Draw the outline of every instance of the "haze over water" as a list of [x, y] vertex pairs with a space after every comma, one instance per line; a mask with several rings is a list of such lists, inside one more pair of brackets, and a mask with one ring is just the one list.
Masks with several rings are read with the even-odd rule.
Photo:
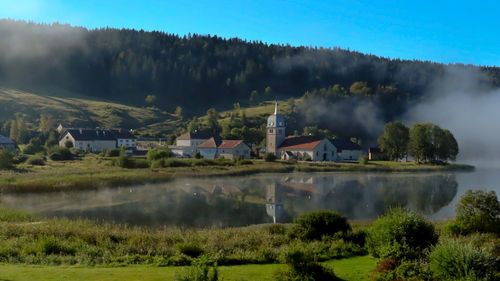
[[475, 172], [453, 173], [321, 173], [271, 174], [235, 177], [194, 179], [179, 179], [168, 183], [140, 185], [130, 187], [108, 188], [98, 190], [27, 194], [2, 194], [2, 203], [12, 207], [37, 213], [49, 217], [82, 217], [101, 221], [150, 226], [179, 226], [212, 227], [241, 226], [264, 223], [281, 222], [289, 222], [296, 216], [307, 211], [317, 209], [326, 209], [337, 210], [351, 219], [372, 219], [384, 213], [387, 208], [394, 206], [402, 206], [421, 213], [430, 218], [446, 218], [454, 216], [455, 205], [467, 189], [477, 189], [494, 190], [499, 193], [500, 174], [496, 168], [478, 168]]

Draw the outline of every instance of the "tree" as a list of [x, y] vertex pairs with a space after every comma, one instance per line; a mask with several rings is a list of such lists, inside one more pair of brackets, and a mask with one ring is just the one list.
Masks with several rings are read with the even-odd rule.
[[155, 95], [147, 95], [145, 99], [146, 104], [151, 105], [152, 105], [156, 102], [157, 98]]
[[201, 126], [197, 117], [195, 117], [188, 123], [187, 127], [187, 131], [190, 132], [192, 132], [197, 131], [201, 129]]
[[402, 158], [406, 155], [408, 150], [409, 134], [409, 128], [400, 122], [398, 121], [387, 123], [384, 128], [384, 133], [378, 138], [378, 142], [382, 151], [386, 153], [391, 160], [397, 160]]
[[443, 130], [439, 128], [434, 134], [435, 156], [441, 160], [446, 161], [449, 159], [454, 161], [459, 152], [458, 144], [455, 138], [452, 133], [448, 130]]
[[214, 135], [215, 135], [219, 134], [221, 129], [218, 122], [218, 117], [219, 117], [217, 112], [214, 108], [210, 108], [212, 109], [207, 110], [207, 127], [210, 132]]
[[369, 96], [371, 93], [371, 89], [367, 86], [367, 82], [357, 81], [359, 82], [355, 82], [350, 86], [349, 90], [351, 94], [361, 96]]
[[410, 129], [409, 134], [408, 153], [418, 162], [419, 162], [431, 159], [433, 155], [433, 146], [431, 137], [430, 133], [432, 124], [414, 124], [412, 128]]
[[11, 169], [13, 165], [13, 155], [9, 150], [5, 149], [1, 150], [0, 151], [0, 170]]
[[467, 234], [477, 232], [491, 232], [500, 234], [500, 203], [494, 190], [488, 192], [481, 190], [467, 190], [465, 194], [461, 198], [459, 202], [456, 206], [456, 217], [455, 226], [460, 234]]
[[253, 90], [250, 95], [249, 101], [250, 105], [254, 105], [252, 106], [258, 105], [260, 100], [258, 92], [255, 90]]
[[41, 114], [40, 117], [40, 121], [39, 130], [42, 132], [46, 133], [50, 131], [51, 129], [55, 127], [55, 120], [51, 117], [47, 115], [43, 114]]
[[182, 120], [183, 118], [183, 110], [181, 106], [177, 106], [175, 110], [175, 114], [178, 118]]

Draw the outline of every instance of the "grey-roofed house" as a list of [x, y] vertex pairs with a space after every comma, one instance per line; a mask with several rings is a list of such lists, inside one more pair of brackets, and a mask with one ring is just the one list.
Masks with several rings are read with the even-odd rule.
[[4, 136], [0, 135], [0, 150], [5, 149], [7, 149], [11, 151], [14, 151], [16, 148], [15, 142]]
[[339, 162], [348, 161], [355, 161], [359, 159], [363, 154], [363, 150], [361, 146], [357, 144], [350, 141], [337, 139], [332, 139], [334, 140], [330, 140], [333, 145], [336, 149], [337, 154], [337, 158], [335, 161]]
[[89, 149], [94, 152], [99, 152], [105, 149], [112, 149], [117, 148], [117, 140], [115, 134], [110, 130], [88, 129], [68, 129], [63, 133], [61, 139], [60, 137], [59, 145], [65, 147], [67, 142], [72, 142], [73, 147], [81, 149], [85, 151]]
[[126, 149], [130, 149], [135, 150], [137, 146], [137, 144], [136, 137], [129, 131], [121, 129], [117, 129], [119, 130], [110, 130], [113, 135], [115, 136], [118, 148], [125, 147]]

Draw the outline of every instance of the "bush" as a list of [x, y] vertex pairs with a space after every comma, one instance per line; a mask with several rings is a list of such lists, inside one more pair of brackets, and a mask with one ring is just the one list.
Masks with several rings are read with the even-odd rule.
[[135, 162], [135, 168], [149, 168], [150, 166], [149, 162], [147, 160], [143, 159], [136, 159]]
[[467, 190], [456, 206], [456, 221], [447, 226], [447, 228], [451, 233], [465, 235], [476, 232], [483, 233], [493, 233], [500, 234], [500, 203], [494, 191], [487, 192], [482, 190]]
[[204, 252], [202, 248], [195, 244], [191, 243], [180, 243], [182, 244], [177, 244], [176, 247], [179, 252], [190, 257], [195, 258], [201, 256], [203, 253]]
[[116, 157], [120, 156], [121, 152], [121, 150], [119, 149], [111, 149], [103, 151], [104, 156], [109, 157]]
[[118, 167], [131, 169], [135, 167], [135, 160], [130, 157], [126, 155], [122, 155], [113, 160], [113, 165]]
[[22, 150], [24, 154], [35, 154], [40, 152], [44, 152], [45, 150], [44, 146], [32, 144], [31, 143], [27, 145]]
[[165, 159], [164, 162], [164, 167], [183, 167], [190, 166], [190, 164], [186, 162], [180, 160], [174, 159]]
[[159, 148], [155, 148], [147, 152], [147, 160], [151, 163], [152, 161], [165, 158], [169, 158], [173, 156], [173, 154], [170, 150], [170, 149], [163, 147]]
[[197, 159], [201, 159], [202, 157], [200, 152], [196, 152], [195, 157]]
[[433, 275], [428, 264], [426, 262], [419, 260], [415, 260], [399, 262], [393, 259], [384, 259], [378, 264], [376, 270], [370, 274], [370, 280], [383, 281], [401, 280], [414, 281], [434, 281]]
[[367, 165], [369, 161], [368, 156], [366, 155], [364, 155], [360, 157], [359, 160], [358, 159], [360, 165]]
[[339, 232], [344, 234], [351, 230], [351, 228], [346, 218], [337, 212], [326, 210], [322, 210], [318, 211], [313, 211], [301, 215], [294, 220], [294, 224], [291, 230], [291, 236], [304, 240], [318, 240], [325, 236], [332, 236]]
[[49, 158], [54, 161], [58, 161], [71, 160], [73, 159], [73, 157], [69, 149], [65, 147], [53, 147], [49, 153]]
[[465, 243], [459, 240], [452, 239], [450, 240], [443, 241], [434, 248], [429, 257], [431, 268], [435, 276], [440, 280], [492, 280], [495, 273], [495, 267], [498, 271], [498, 264], [495, 256], [486, 250], [476, 246], [471, 243]]
[[264, 158], [265, 162], [274, 162], [277, 158], [275, 154], [273, 153], [267, 152], [269, 153], [265, 153]]
[[325, 267], [316, 262], [314, 255], [309, 251], [304, 251], [298, 248], [292, 248], [285, 254], [285, 260], [288, 266], [288, 270], [282, 270], [275, 273], [275, 279], [279, 281], [329, 281], [340, 280], [334, 273], [333, 269]]
[[68, 147], [68, 149], [73, 147], [73, 143], [70, 141], [66, 141], [64, 144], [67, 149]]
[[404, 259], [413, 259], [422, 256], [424, 250], [437, 243], [438, 237], [432, 224], [416, 213], [407, 211], [403, 209], [398, 208], [392, 210], [386, 215], [379, 218], [369, 229], [366, 244], [367, 249], [373, 256], [385, 258], [388, 257], [399, 260]]
[[28, 156], [23, 154], [18, 154], [13, 157], [13, 164], [20, 164], [26, 162], [28, 158]]
[[37, 165], [41, 166], [45, 165], [45, 160], [43, 156], [39, 155], [33, 155], [27, 159], [26, 163], [32, 165]]
[[216, 263], [212, 261], [206, 256], [203, 256], [193, 262], [193, 265], [188, 268], [181, 274], [176, 277], [176, 281], [217, 281], [219, 280], [218, 276], [218, 272]]
[[6, 149], [2, 149], [4, 150], [0, 150], [0, 170], [11, 169], [13, 166], [14, 157], [12, 153], [8, 150]]

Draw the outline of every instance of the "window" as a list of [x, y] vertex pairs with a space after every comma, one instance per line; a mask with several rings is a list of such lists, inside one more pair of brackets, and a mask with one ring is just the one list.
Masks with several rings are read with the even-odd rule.
[[319, 156], [319, 152], [317, 150], [316, 155], [317, 156]]
[[273, 133], [274, 132], [272, 128], [271, 130], [270, 128], [269, 133]]
[[281, 128], [279, 131], [278, 129], [278, 133], [281, 134], [282, 132]]

